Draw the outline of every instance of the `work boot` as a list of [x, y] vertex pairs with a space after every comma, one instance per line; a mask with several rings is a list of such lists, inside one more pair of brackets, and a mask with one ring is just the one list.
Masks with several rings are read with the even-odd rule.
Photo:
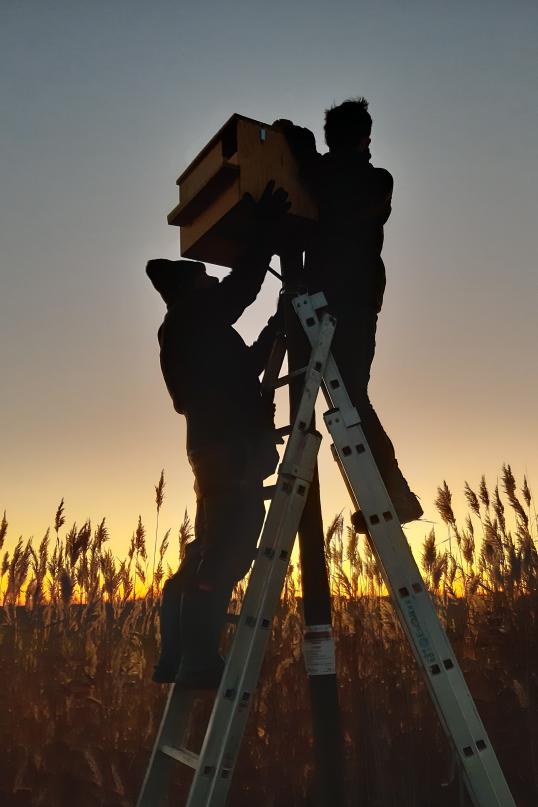
[[220, 637], [227, 615], [227, 608], [233, 586], [221, 586], [212, 590], [203, 590], [199, 589], [183, 592], [181, 604], [181, 617], [182, 655], [175, 681], [180, 687], [192, 689], [214, 689], [218, 688], [224, 667], [224, 661], [219, 652]]
[[423, 514], [423, 510], [417, 497], [410, 489], [398, 466], [388, 474], [383, 475], [388, 494], [393, 504], [401, 524], [407, 523], [420, 518]]
[[409, 493], [402, 494], [398, 494], [391, 498], [397, 513], [399, 520], [402, 525], [421, 518], [423, 511], [422, 507], [417, 497], [413, 492], [409, 490]]
[[[399, 493], [392, 495], [391, 498], [399, 520], [402, 525], [411, 521], [418, 519], [423, 515], [423, 511], [419, 501], [415, 494], [409, 491], [409, 494], [403, 496]], [[368, 529], [365, 517], [361, 510], [357, 510], [351, 517], [351, 523], [356, 533], [364, 535], [368, 534]]]
[[181, 660], [181, 625], [180, 621], [181, 593], [176, 581], [170, 580], [164, 584], [160, 613], [161, 654], [158, 661], [154, 668], [152, 680], [157, 683], [173, 683]]
[[[382, 474], [384, 482], [400, 523], [404, 524], [420, 518], [423, 514], [423, 510], [417, 497], [410, 489], [407, 482], [396, 464], [396, 468]], [[351, 523], [356, 533], [363, 534], [368, 534], [368, 529], [367, 522], [363, 512], [360, 509], [351, 515]]]

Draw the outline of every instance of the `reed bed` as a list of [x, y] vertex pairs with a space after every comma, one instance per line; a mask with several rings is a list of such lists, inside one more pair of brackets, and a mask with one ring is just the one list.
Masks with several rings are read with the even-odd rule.
[[[126, 807], [135, 803], [167, 691], [149, 680], [158, 651], [158, 613], [162, 584], [169, 573], [168, 558], [180, 561], [193, 530], [187, 513], [178, 529], [160, 535], [158, 522], [165, 486], [163, 473], [155, 489], [156, 521], [150, 537], [139, 517], [126, 558], [118, 560], [110, 550], [106, 521], [67, 528], [63, 499], [56, 511], [54, 522], [37, 545], [21, 539], [3, 555], [0, 571], [1, 610], [0, 725], [0, 803], [4, 805], [55, 807]], [[456, 519], [447, 482], [438, 488], [436, 507], [447, 528], [441, 542], [434, 529], [425, 536], [421, 554], [423, 573], [519, 807], [536, 806], [538, 796], [538, 567], [536, 510], [526, 479], [519, 489], [509, 465], [502, 466], [501, 488], [489, 489], [483, 477], [475, 492], [466, 482], [464, 492], [470, 510], [461, 524]], [[326, 530], [325, 553], [331, 585], [349, 804], [373, 807], [469, 807], [449, 749], [385, 591], [379, 570], [368, 546], [339, 513]], [[299, 569], [289, 568], [230, 797], [231, 807], [256, 804], [275, 807], [313, 804], [314, 772], [308, 685], [301, 654], [303, 624]], [[198, 700], [192, 721], [192, 744], [199, 742], [212, 700], [207, 696]], [[181, 804], [190, 782], [190, 773], [179, 766], [174, 784], [175, 803]], [[244, 581], [235, 588], [232, 606], [238, 611], [245, 589]], [[0, 525], [0, 552], [10, 529], [5, 513]], [[230, 642], [231, 626], [223, 642]]]

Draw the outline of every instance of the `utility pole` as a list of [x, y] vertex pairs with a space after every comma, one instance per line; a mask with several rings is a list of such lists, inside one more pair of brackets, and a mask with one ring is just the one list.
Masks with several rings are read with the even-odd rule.
[[[299, 541], [305, 632], [306, 665], [308, 674], [317, 780], [315, 801], [316, 807], [342, 807], [344, 800], [344, 756], [336, 673], [334, 666], [334, 645], [331, 629], [332, 618], [330, 589], [325, 559], [324, 536], [317, 465], [299, 528]], [[303, 367], [308, 363], [310, 347], [299, 321], [290, 304], [286, 309], [286, 339], [288, 358], [288, 373]], [[293, 293], [304, 285], [302, 250], [291, 248], [280, 255], [284, 292]], [[303, 380], [300, 376], [289, 385], [290, 405], [290, 422], [294, 422], [301, 395]], [[308, 661], [309, 647], [322, 647], [322, 665]], [[310, 427], [315, 429], [315, 418]]]

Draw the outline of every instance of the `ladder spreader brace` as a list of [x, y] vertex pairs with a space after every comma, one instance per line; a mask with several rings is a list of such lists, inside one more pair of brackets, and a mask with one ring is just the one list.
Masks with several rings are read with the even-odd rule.
[[[172, 685], [136, 807], [159, 807], [166, 804], [172, 764], [175, 759], [195, 769], [186, 807], [223, 807], [226, 798], [275, 614], [312, 477], [321, 439], [317, 433], [308, 431], [320, 385], [330, 408], [323, 418], [333, 441], [332, 449], [355, 507], [362, 512], [372, 550], [378, 561], [386, 585], [444, 729], [456, 753], [473, 807], [516, 807], [451, 646], [440, 623], [363, 432], [357, 412], [350, 399], [330, 350], [336, 320], [325, 312], [326, 300], [322, 294], [296, 296], [292, 303], [312, 347], [301, 400], [278, 473], [254, 563], [224, 671], [199, 755], [181, 746], [196, 693]], [[294, 372], [285, 380], [277, 378], [285, 353], [279, 346], [275, 352], [272, 386], [276, 387], [296, 376]]]

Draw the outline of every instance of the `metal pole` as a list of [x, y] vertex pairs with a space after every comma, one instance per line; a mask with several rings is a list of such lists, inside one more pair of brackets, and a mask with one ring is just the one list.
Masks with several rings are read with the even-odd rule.
[[[317, 779], [313, 804], [323, 807], [341, 807], [344, 803], [344, 756], [336, 675], [334, 671], [324, 674], [307, 665]], [[319, 479], [317, 466], [299, 528], [299, 541], [304, 615], [307, 645], [309, 635], [322, 635], [324, 626], [331, 626], [331, 596], [325, 560], [323, 523], [321, 508]], [[286, 334], [289, 372], [307, 365], [310, 353], [310, 347], [291, 304], [286, 309]], [[291, 249], [280, 254], [284, 291], [291, 293], [300, 289], [303, 266], [301, 249]], [[299, 376], [298, 381], [292, 381], [289, 386], [291, 423], [294, 418], [301, 396], [302, 380]], [[330, 648], [332, 633], [322, 641]], [[316, 425], [313, 419], [312, 428]]]

